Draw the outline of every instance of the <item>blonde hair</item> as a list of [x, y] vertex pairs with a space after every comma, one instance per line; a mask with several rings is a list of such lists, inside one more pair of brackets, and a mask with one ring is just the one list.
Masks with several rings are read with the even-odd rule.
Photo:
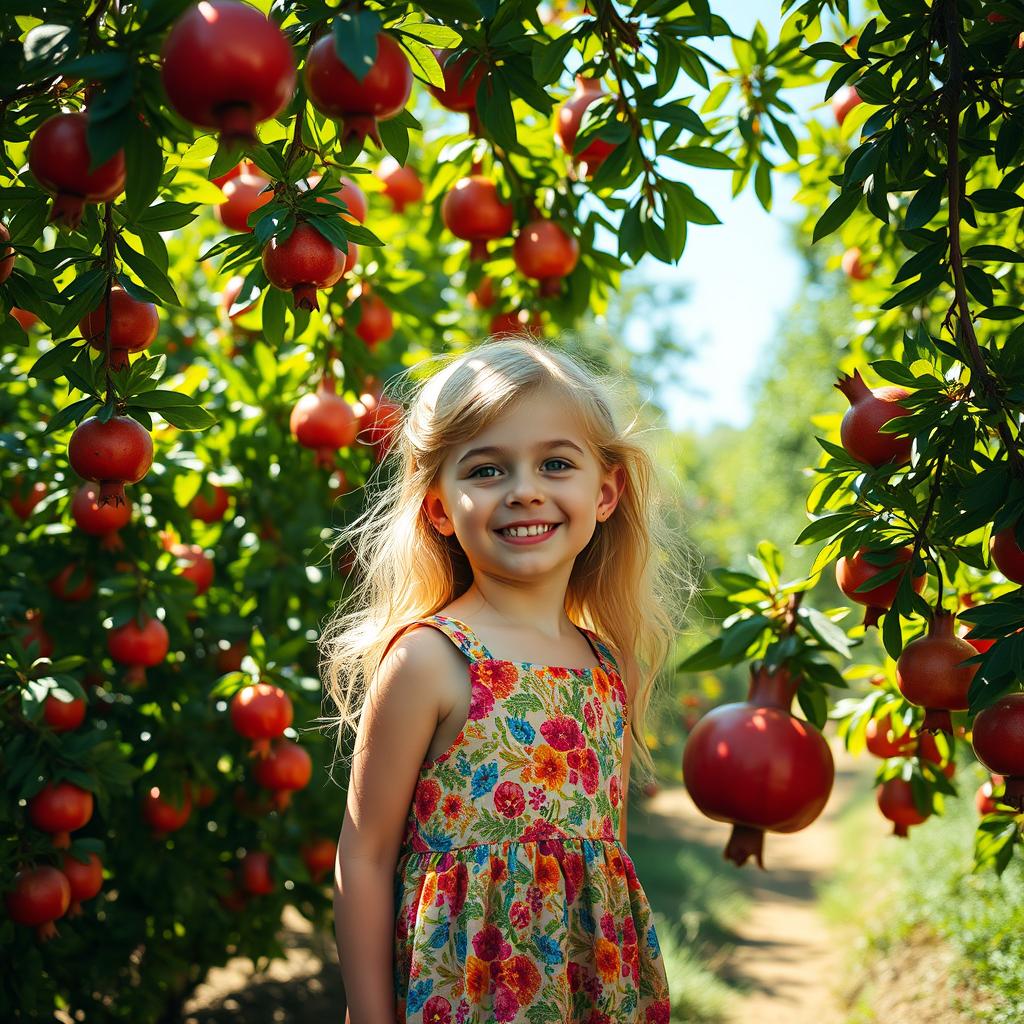
[[458, 542], [435, 531], [421, 507], [451, 446], [474, 438], [523, 395], [543, 386], [558, 388], [580, 414], [582, 424], [605, 472], [616, 464], [625, 470], [625, 485], [614, 514], [599, 525], [587, 547], [577, 556], [565, 597], [565, 611], [576, 624], [593, 630], [614, 649], [624, 674], [624, 659], [634, 654], [640, 673], [629, 722], [636, 758], [648, 778], [655, 768], [645, 741], [645, 725], [652, 692], [680, 629], [672, 616], [682, 589], [693, 590], [684, 572], [672, 565], [669, 533], [654, 493], [656, 480], [652, 460], [637, 437], [637, 418], [620, 430], [605, 396], [612, 389], [596, 372], [559, 349], [523, 338], [504, 337], [481, 345], [449, 361], [431, 377], [415, 388], [384, 465], [391, 464], [392, 476], [378, 472], [368, 483], [368, 501], [360, 518], [339, 533], [331, 552], [349, 544], [354, 553], [356, 584], [347, 602], [337, 604], [319, 640], [321, 675], [339, 713], [324, 720], [338, 727], [339, 748], [345, 726], [356, 729], [366, 688], [391, 642], [406, 626], [439, 612], [472, 584], [472, 570]]

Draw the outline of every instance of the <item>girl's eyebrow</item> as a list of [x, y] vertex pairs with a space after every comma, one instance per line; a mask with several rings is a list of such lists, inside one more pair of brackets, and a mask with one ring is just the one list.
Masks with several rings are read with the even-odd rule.
[[[496, 446], [484, 446], [471, 449], [461, 457], [456, 465], [459, 465], [474, 456], [485, 455], [506, 455], [506, 449]], [[568, 447], [574, 449], [582, 455], [586, 454], [581, 447], [572, 441], [567, 439], [558, 439], [539, 442], [536, 446], [537, 450], [559, 447]]]

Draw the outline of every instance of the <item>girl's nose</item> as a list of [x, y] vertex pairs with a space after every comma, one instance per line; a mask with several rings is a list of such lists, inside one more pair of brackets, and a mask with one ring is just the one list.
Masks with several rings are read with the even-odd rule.
[[506, 497], [506, 504], [522, 504], [543, 503], [544, 497], [539, 481], [531, 474], [521, 474], [514, 477], [511, 482]]

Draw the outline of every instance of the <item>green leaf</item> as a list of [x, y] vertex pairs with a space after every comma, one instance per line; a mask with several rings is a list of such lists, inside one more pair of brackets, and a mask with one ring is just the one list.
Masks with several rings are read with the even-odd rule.
[[852, 214], [858, 206], [863, 194], [858, 188], [853, 190], [841, 192], [837, 198], [832, 202], [816, 223], [813, 231], [812, 242], [816, 242], [838, 229]]
[[942, 177], [937, 177], [932, 179], [918, 191], [910, 202], [904, 220], [904, 227], [909, 230], [915, 230], [926, 226], [938, 212], [945, 192], [946, 180]]
[[817, 609], [807, 606], [801, 606], [798, 610], [798, 617], [804, 625], [821, 643], [847, 658], [850, 656], [851, 642], [844, 630], [838, 625]]
[[403, 166], [407, 160], [410, 146], [410, 136], [408, 128], [398, 123], [393, 119], [378, 121], [378, 130], [383, 147]]
[[411, 35], [432, 47], [444, 49], [454, 49], [462, 45], [463, 38], [457, 31], [444, 25], [430, 22], [424, 22], [404, 21], [395, 26], [398, 33]]
[[886, 612], [883, 618], [882, 639], [884, 648], [891, 658], [898, 659], [903, 649], [902, 629], [900, 615], [893, 609]]
[[262, 308], [262, 323], [264, 335], [273, 348], [279, 348], [283, 346], [285, 338], [286, 316], [286, 304], [283, 292], [275, 288], [269, 288], [265, 296]]
[[117, 243], [117, 250], [126, 263], [147, 288], [151, 290], [164, 301], [176, 306], [181, 304], [168, 277], [148, 257], [132, 248], [123, 236], [119, 236]]
[[518, 149], [519, 145], [509, 89], [500, 69], [496, 69], [482, 82], [477, 94], [477, 112], [482, 125], [489, 135], [501, 146], [508, 149]]
[[43, 434], [55, 433], [74, 422], [80, 422], [96, 406], [100, 404], [94, 397], [89, 396], [61, 409], [53, 415], [47, 424]]
[[819, 686], [813, 686], [802, 685], [797, 688], [796, 695], [798, 703], [808, 722], [819, 730], [823, 728], [827, 721], [828, 715], [828, 707], [824, 692]]
[[375, 11], [360, 9], [339, 12], [332, 23], [335, 53], [337, 57], [355, 77], [361, 83], [374, 65], [378, 52], [377, 35], [382, 31], [382, 21]]
[[729, 170], [738, 170], [738, 165], [730, 156], [709, 146], [694, 146], [681, 147], [670, 150], [663, 155], [668, 158], [688, 165], [705, 168]]
[[730, 658], [745, 654], [750, 647], [765, 631], [770, 629], [772, 625], [772, 620], [763, 615], [755, 614], [741, 620], [724, 630], [721, 635], [722, 641], [722, 647], [721, 652], [724, 657]]
[[153, 132], [141, 125], [126, 138], [124, 148], [126, 175], [125, 192], [126, 196], [125, 213], [129, 222], [134, 222], [150, 205], [156, 197], [164, 167], [163, 152]]
[[414, 65], [428, 84], [440, 88], [444, 88], [444, 78], [442, 70], [437, 58], [431, 48], [417, 39], [407, 37], [402, 39], [402, 45]]
[[973, 206], [984, 212], [1002, 212], [1017, 208], [1024, 207], [1024, 197], [1004, 189], [978, 189], [968, 197]]
[[562, 72], [566, 57], [574, 42], [574, 36], [570, 33], [566, 33], [545, 45], [534, 46], [532, 61], [534, 76], [537, 82], [542, 86], [550, 84], [558, 80]]

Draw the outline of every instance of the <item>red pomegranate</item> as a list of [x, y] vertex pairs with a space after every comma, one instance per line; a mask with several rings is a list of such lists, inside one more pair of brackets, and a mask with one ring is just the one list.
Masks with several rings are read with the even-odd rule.
[[274, 198], [274, 193], [267, 178], [258, 173], [243, 173], [225, 184], [223, 189], [226, 199], [216, 207], [216, 215], [223, 225], [236, 232], [253, 232], [248, 220], [250, 214], [264, 206]]
[[48, 219], [72, 229], [77, 228], [83, 216], [85, 204], [111, 201], [123, 192], [126, 174], [123, 150], [118, 150], [117, 154], [90, 172], [91, 156], [87, 140], [88, 116], [84, 113], [61, 113], [49, 118], [34, 133], [28, 146], [28, 162], [31, 173], [43, 189], [55, 196]]
[[485, 274], [481, 279], [479, 285], [468, 293], [467, 299], [470, 307], [478, 310], [489, 309], [497, 302], [498, 296], [492, 279]]
[[917, 735], [915, 751], [919, 759], [930, 762], [944, 774], [946, 778], [950, 779], [956, 774], [956, 764], [953, 754], [954, 750], [952, 741], [950, 741], [950, 754], [948, 760], [940, 751], [935, 736], [927, 732], [922, 732]]
[[887, 464], [902, 465], [911, 460], [912, 438], [879, 432], [882, 425], [898, 417], [908, 415], [911, 411], [898, 403], [910, 394], [906, 389], [892, 386], [869, 389], [857, 370], [850, 376], [841, 376], [835, 385], [850, 401], [851, 407], [843, 417], [840, 430], [842, 445], [853, 458], [877, 468]]
[[27, 492], [23, 485], [24, 477], [20, 474], [14, 478], [12, 492], [8, 498], [11, 508], [20, 519], [27, 520], [31, 515], [34, 509], [46, 495], [48, 490], [47, 485], [42, 481], [33, 482]]
[[280, 113], [291, 100], [295, 86], [295, 66], [292, 48], [280, 29], [259, 10], [236, 0], [203, 0], [186, 10], [174, 25], [163, 44], [161, 55], [163, 84], [171, 104], [184, 119], [197, 126], [218, 129], [225, 140], [256, 143], [255, 125]]
[[[898, 563], [909, 563], [913, 554], [913, 547], [907, 546], [885, 553], [884, 564], [874, 564], [865, 557], [872, 552], [865, 548], [860, 548], [854, 555], [841, 557], [836, 564], [836, 580], [839, 587], [848, 598], [867, 607], [863, 623], [865, 627], [876, 626], [881, 614], [890, 608], [895, 597], [904, 574], [900, 574], [887, 582], [865, 590], [858, 589], [885, 570]], [[923, 591], [926, 580], [926, 572], [921, 567], [912, 579], [912, 587], [917, 594]]]
[[332, 500], [336, 499], [352, 490], [352, 486], [343, 470], [336, 470], [331, 475], [328, 482], [328, 494]]
[[123, 625], [110, 631], [108, 635], [108, 651], [115, 661], [130, 666], [124, 677], [125, 683], [130, 686], [142, 685], [146, 678], [145, 668], [161, 664], [169, 649], [169, 633], [160, 619], [143, 615], [141, 626], [134, 618]]
[[404, 421], [404, 409], [402, 405], [382, 395], [377, 401], [372, 410], [368, 414], [364, 425], [359, 427], [359, 442], [375, 447], [378, 454], [378, 459], [382, 458], [397, 438]]
[[311, 103], [322, 114], [342, 121], [341, 140], [342, 146], [352, 136], [362, 141], [367, 135], [380, 147], [377, 121], [390, 119], [402, 110], [411, 93], [413, 76], [409, 63], [399, 45], [389, 36], [383, 33], [376, 35], [377, 54], [373, 64], [359, 80], [338, 57], [333, 34], [329, 33], [316, 42], [309, 50], [304, 69], [304, 80]]
[[83, 862], [69, 853], [64, 855], [61, 871], [69, 881], [71, 901], [68, 916], [75, 917], [82, 915], [81, 903], [95, 897], [103, 886], [103, 864], [96, 852], [89, 852], [87, 861]]
[[[368, 201], [365, 193], [352, 179], [346, 176], [341, 176], [339, 188], [330, 194], [344, 202], [347, 208], [346, 212], [355, 222], [364, 223], [368, 214]], [[322, 178], [321, 174], [311, 174], [305, 179], [309, 189], [313, 189], [318, 185]], [[318, 201], [327, 205], [331, 205], [324, 196], [320, 196]]]
[[483, 261], [487, 256], [487, 242], [507, 236], [511, 230], [514, 219], [514, 210], [511, 204], [503, 202], [495, 183], [483, 175], [474, 174], [457, 181], [444, 197], [441, 208], [442, 218], [447, 228], [457, 237], [471, 242], [470, 259]]
[[209, 524], [221, 521], [226, 513], [230, 503], [230, 497], [227, 489], [207, 480], [189, 505], [189, 511], [192, 517]]
[[9, 916], [16, 923], [36, 928], [39, 941], [47, 941], [57, 935], [57, 930], [53, 923], [67, 912], [71, 899], [71, 888], [68, 879], [61, 871], [51, 866], [39, 866], [20, 870], [14, 876], [12, 888], [4, 895]]
[[77, 526], [83, 532], [90, 535], [104, 537], [104, 548], [113, 549], [124, 546], [117, 536], [117, 531], [131, 521], [131, 502], [126, 498], [120, 505], [112, 502], [100, 504], [99, 487], [92, 483], [85, 483], [76, 490], [71, 503], [71, 512]]
[[897, 737], [894, 731], [892, 718], [890, 714], [869, 722], [866, 731], [866, 748], [874, 755], [884, 759], [900, 756], [909, 756], [914, 748], [914, 739], [907, 731]]
[[271, 284], [284, 291], [292, 291], [296, 307], [309, 310], [319, 310], [316, 290], [332, 287], [344, 274], [348, 254], [337, 248], [311, 224], [300, 221], [286, 239], [272, 238], [263, 249], [262, 259], [264, 270]]
[[830, 748], [818, 729], [792, 716], [789, 709], [799, 681], [784, 667], [771, 672], [757, 662], [752, 666], [750, 690], [747, 702], [719, 706], [703, 716], [687, 739], [683, 759], [683, 776], [691, 798], [704, 815], [735, 825], [723, 855], [740, 866], [752, 855], [762, 868], [764, 831], [795, 832], [816, 820], [829, 798], [835, 773]]
[[195, 806], [201, 808], [207, 808], [213, 803], [217, 795], [217, 790], [213, 785], [206, 783], [199, 785], [190, 782], [189, 787], [189, 791]]
[[557, 295], [561, 288], [561, 280], [572, 272], [579, 260], [580, 250], [578, 241], [556, 222], [538, 218], [527, 223], [520, 231], [513, 246], [513, 256], [517, 267], [526, 276], [540, 281], [540, 294], [546, 296]]
[[605, 94], [600, 79], [576, 75], [576, 91], [559, 109], [556, 120], [555, 137], [564, 152], [580, 165], [584, 177], [592, 176], [604, 161], [616, 149], [616, 144], [596, 137], [578, 154], [573, 154], [574, 146], [585, 111]]
[[1006, 790], [1001, 802], [1005, 803], [1019, 811], [1024, 810], [1024, 693], [1016, 692], [1002, 696], [993, 704], [978, 713], [974, 721], [972, 737], [973, 748], [978, 759], [989, 771], [1004, 777]]
[[86, 712], [86, 701], [80, 698], [73, 698], [69, 700], [63, 700], [51, 693], [45, 699], [43, 709], [43, 721], [54, 732], [61, 733], [76, 730], [84, 720]]
[[304, 844], [300, 847], [300, 854], [308, 869], [313, 882], [318, 883], [334, 868], [337, 851], [337, 843], [331, 839], [319, 838]]
[[389, 306], [375, 293], [363, 284], [359, 295], [349, 308], [354, 314], [353, 319], [358, 315], [358, 322], [354, 329], [357, 336], [371, 349], [377, 345], [390, 339], [394, 332], [393, 314]]
[[[155, 304], [135, 300], [118, 286], [110, 291], [111, 320], [110, 333], [110, 365], [112, 369], [119, 369], [129, 363], [129, 354], [148, 348], [156, 338], [159, 328], [159, 318]], [[79, 328], [85, 338], [93, 348], [99, 351], [105, 351], [106, 300], [80, 321]]]
[[290, 431], [300, 444], [315, 451], [315, 466], [328, 469], [335, 468], [335, 452], [354, 443], [359, 428], [355, 412], [349, 404], [336, 393], [334, 378], [325, 373], [314, 392], [303, 395], [293, 408], [290, 418]]
[[293, 720], [293, 704], [283, 689], [263, 682], [247, 686], [237, 692], [231, 702], [230, 711], [232, 726], [242, 736], [253, 741], [252, 752], [260, 757], [267, 757], [271, 748], [270, 741], [280, 736]]
[[864, 266], [861, 261], [862, 254], [859, 247], [851, 247], [844, 252], [841, 262], [841, 268], [846, 275], [852, 279], [859, 281], [866, 280], [870, 275], [868, 270]]
[[956, 617], [953, 613], [936, 613], [933, 617], [927, 634], [909, 643], [898, 658], [896, 669], [897, 683], [905, 698], [913, 704], [925, 707], [926, 713], [922, 729], [930, 731], [941, 730], [953, 735], [950, 710], [965, 710], [968, 706], [968, 691], [978, 666], [959, 664], [976, 653], [970, 644], [956, 636], [954, 632]]
[[73, 469], [83, 478], [101, 483], [99, 503], [123, 504], [125, 500], [124, 483], [136, 483], [146, 475], [153, 462], [153, 442], [150, 433], [136, 420], [126, 416], [113, 416], [105, 424], [96, 416], [91, 416], [78, 425], [73, 433], [68, 446], [68, 458]]
[[92, 818], [94, 794], [70, 782], [62, 781], [55, 783], [48, 783], [34, 796], [28, 800], [28, 813], [33, 826], [51, 834], [54, 847], [67, 849], [70, 845], [70, 833], [84, 826]]
[[855, 86], [847, 85], [840, 88], [833, 96], [831, 102], [832, 110], [838, 125], [842, 125], [850, 111], [862, 102]]
[[930, 816], [931, 810], [923, 812], [915, 804], [911, 784], [901, 778], [894, 778], [886, 781], [877, 789], [877, 803], [882, 814], [894, 824], [894, 835], [907, 838], [909, 827], [921, 824]]
[[256, 165], [247, 160], [242, 160], [228, 171], [223, 174], [214, 177], [210, 179], [213, 184], [222, 189], [227, 182], [234, 179], [243, 173], [252, 173], [256, 172]]
[[312, 773], [312, 760], [307, 751], [297, 743], [280, 738], [272, 744], [269, 754], [255, 763], [252, 776], [258, 785], [274, 792], [274, 801], [279, 810], [283, 810], [288, 804], [292, 792], [302, 789], [309, 783]]
[[162, 796], [160, 788], [155, 786], [149, 788], [144, 797], [142, 805], [143, 816], [153, 831], [154, 837], [162, 837], [183, 827], [191, 817], [192, 806], [191, 794], [186, 786], [178, 799], [173, 799], [169, 796]]
[[240, 670], [244, 658], [248, 653], [248, 643], [245, 639], [230, 644], [225, 648], [218, 647], [214, 659], [216, 670], [221, 675]]
[[1016, 525], [1007, 527], [993, 534], [990, 541], [990, 553], [995, 566], [1008, 580], [1020, 584], [1024, 584], [1024, 550], [1016, 541]]
[[424, 193], [423, 185], [415, 171], [411, 167], [399, 165], [393, 158], [389, 157], [382, 161], [377, 171], [377, 176], [384, 185], [383, 192], [389, 199], [395, 212], [402, 213], [408, 204], [420, 202]]
[[524, 309], [495, 314], [490, 320], [488, 333], [492, 336], [506, 334], [540, 336], [542, 325], [542, 319], [535, 310], [532, 314]]
[[257, 851], [249, 851], [242, 857], [239, 868], [239, 878], [242, 888], [251, 895], [262, 895], [271, 893], [274, 889], [271, 871], [271, 864], [269, 856], [265, 853]]
[[476, 134], [477, 124], [475, 117], [477, 90], [487, 68], [479, 54], [468, 50], [460, 53], [450, 50], [435, 49], [434, 53], [441, 67], [444, 81], [444, 88], [432, 85], [428, 86], [429, 90], [442, 106], [451, 111], [468, 113], [470, 117], [470, 130]]
[[998, 792], [1004, 784], [1003, 778], [998, 775], [992, 775], [989, 781], [982, 784], [977, 791], [975, 800], [978, 813], [983, 816], [1000, 812], [1000, 805], [1005, 803], [1002, 792]]
[[214, 580], [215, 573], [214, 562], [205, 552], [200, 544], [173, 544], [169, 550], [178, 559], [179, 575], [192, 581], [196, 588], [196, 597], [206, 593]]
[[34, 642], [37, 646], [36, 658], [51, 658], [54, 651], [54, 643], [44, 626], [42, 612], [37, 609], [31, 609], [26, 612], [25, 620], [15, 624], [15, 634], [18, 641], [24, 650], [28, 652]]
[[[0, 283], [6, 282], [9, 278], [14, 268], [15, 256], [15, 251], [12, 246], [0, 244]], [[4, 223], [0, 222], [0, 243], [5, 243], [10, 241], [10, 234], [7, 227]]]
[[12, 307], [8, 312], [20, 325], [26, 332], [38, 322], [39, 318], [33, 312], [16, 307]]
[[[85, 570], [79, 571], [79, 563], [70, 563], [55, 577], [49, 583], [49, 589], [58, 599], [69, 602], [79, 602], [89, 599], [95, 591], [95, 582], [92, 576]], [[79, 579], [78, 584], [72, 589], [67, 589], [73, 576]]]

